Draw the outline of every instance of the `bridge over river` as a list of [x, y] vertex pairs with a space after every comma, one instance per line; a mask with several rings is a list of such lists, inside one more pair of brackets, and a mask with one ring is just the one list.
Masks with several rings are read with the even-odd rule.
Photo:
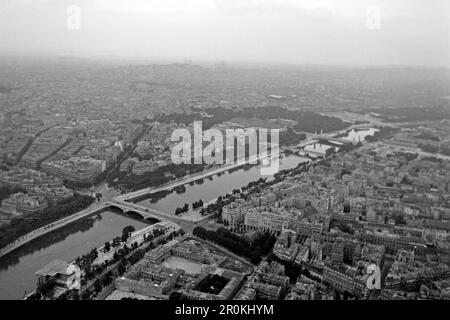
[[134, 215], [138, 215], [144, 219], [154, 219], [159, 221], [163, 221], [168, 220], [173, 222], [179, 225], [185, 232], [190, 233], [195, 227], [197, 225], [201, 224], [203, 220], [199, 221], [191, 221], [184, 218], [177, 217], [176, 215], [163, 212], [152, 208], [148, 208], [144, 206], [135, 203], [122, 201], [123, 200], [115, 200], [105, 203], [105, 208], [113, 208], [121, 210], [122, 214]]
[[254, 156], [249, 159], [238, 161], [236, 164], [226, 165], [203, 172], [189, 176], [179, 180], [157, 188], [151, 187], [128, 193], [99, 203], [95, 203], [86, 209], [35, 230], [21, 237], [0, 250], [0, 258], [5, 255], [17, 249], [27, 243], [33, 240], [76, 221], [103, 211], [109, 208], [114, 208], [124, 214], [139, 216], [145, 219], [154, 219], [160, 221], [170, 220], [183, 228], [185, 232], [191, 233], [195, 226], [203, 224], [208, 218], [195, 221], [180, 217], [173, 214], [146, 207], [132, 202], [139, 197], [165, 190], [169, 190], [182, 185], [228, 170], [232, 169], [267, 158], [274, 156], [278, 156], [278, 154], [284, 152], [285, 148], [280, 148], [277, 153], [269, 154], [265, 156]]
[[5, 255], [19, 248], [29, 242], [40, 237], [86, 217], [102, 212], [108, 209], [115, 209], [126, 215], [136, 215], [143, 219], [153, 219], [159, 221], [164, 221], [169, 220], [177, 224], [185, 230], [185, 232], [190, 233], [196, 225], [201, 224], [201, 221], [196, 222], [183, 219], [173, 215], [132, 203], [119, 200], [114, 200], [101, 203], [97, 203], [90, 206], [89, 208], [35, 230], [19, 238], [7, 246], [0, 249], [0, 258]]

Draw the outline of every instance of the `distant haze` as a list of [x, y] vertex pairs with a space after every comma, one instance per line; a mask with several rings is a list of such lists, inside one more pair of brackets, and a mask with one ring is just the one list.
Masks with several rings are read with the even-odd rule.
[[[232, 62], [363, 65], [417, 65], [450, 67], [450, 1], [446, 0], [0, 0], [0, 54], [23, 55], [64, 55], [90, 57], [97, 56], [115, 56], [127, 58], [173, 59], [183, 63], [186, 58], [195, 63], [201, 61], [217, 62], [221, 61]], [[68, 16], [67, 9], [71, 4], [81, 8], [80, 30], [69, 30], [67, 23]], [[368, 12], [370, 8], [379, 9], [380, 19], [375, 25], [368, 23]]]

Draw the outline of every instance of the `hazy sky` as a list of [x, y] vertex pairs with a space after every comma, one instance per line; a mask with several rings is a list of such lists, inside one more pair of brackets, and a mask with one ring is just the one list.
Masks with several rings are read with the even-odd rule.
[[[96, 55], [114, 55], [130, 57], [171, 58], [178, 59], [191, 58], [193, 62], [201, 60], [239, 62], [355, 64], [359, 65], [386, 64], [432, 65], [450, 67], [450, 1], [446, 0], [0, 0], [0, 52], [12, 54], [49, 54], [85, 56]], [[70, 5], [77, 5], [81, 10], [80, 29], [76, 29], [76, 12], [66, 12]], [[380, 19], [375, 18], [380, 12]], [[71, 30], [67, 24], [75, 28]]]

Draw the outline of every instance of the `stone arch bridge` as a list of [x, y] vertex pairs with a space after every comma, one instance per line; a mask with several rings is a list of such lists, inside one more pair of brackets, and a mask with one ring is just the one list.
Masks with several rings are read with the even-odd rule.
[[131, 214], [138, 215], [144, 219], [154, 219], [160, 221], [165, 221], [167, 216], [167, 215], [154, 209], [148, 208], [132, 203], [121, 201], [110, 201], [104, 203], [104, 209], [110, 208], [114, 208], [120, 210], [124, 214]]

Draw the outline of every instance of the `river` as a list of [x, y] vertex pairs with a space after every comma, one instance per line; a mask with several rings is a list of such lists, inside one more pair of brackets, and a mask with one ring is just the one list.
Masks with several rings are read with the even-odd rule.
[[[192, 202], [196, 201], [201, 199], [205, 204], [216, 199], [217, 197], [222, 196], [230, 192], [234, 189], [244, 187], [250, 182], [257, 180], [261, 177], [261, 165], [255, 165], [244, 168], [240, 168], [230, 173], [226, 171], [219, 175], [215, 175], [202, 179], [202, 182], [197, 182], [185, 185], [185, 190], [179, 192], [175, 191], [165, 194], [156, 194], [146, 199], [139, 202], [139, 204], [147, 207], [152, 208], [169, 213], [174, 213], [177, 207], [182, 207], [186, 202], [191, 206]], [[280, 170], [293, 168], [301, 163], [310, 161], [308, 158], [300, 157], [294, 154], [282, 155], [280, 158]]]
[[[102, 246], [106, 241], [110, 241], [116, 236], [121, 234], [123, 228], [128, 225], [132, 225], [139, 229], [151, 223], [149, 222], [139, 221], [111, 212], [108, 211], [80, 220], [58, 230], [32, 241], [6, 256], [0, 259], [0, 299], [19, 299], [36, 288], [35, 272], [55, 259], [59, 259], [69, 262], [79, 256], [87, 253], [93, 248]], [[261, 165], [255, 165], [244, 168], [242, 167], [203, 179], [203, 183], [186, 184], [184, 191], [179, 193], [173, 192], [151, 203], [148, 199], [141, 202], [142, 204], [168, 212], [173, 213], [176, 207], [202, 199], [204, 203], [214, 200], [219, 196], [230, 192], [260, 178], [261, 174]], [[304, 162], [308, 163], [309, 159], [292, 154], [280, 156], [280, 170], [292, 168]]]
[[120, 235], [124, 226], [133, 225], [137, 229], [149, 225], [150, 223], [138, 221], [109, 211], [106, 211], [78, 221], [34, 240], [0, 259], [0, 300], [22, 299], [25, 293], [29, 293], [35, 289], [36, 281], [34, 273], [55, 259], [63, 260], [68, 262], [72, 261], [77, 257], [89, 252], [93, 248], [102, 246], [106, 241], [110, 241], [116, 236]]

